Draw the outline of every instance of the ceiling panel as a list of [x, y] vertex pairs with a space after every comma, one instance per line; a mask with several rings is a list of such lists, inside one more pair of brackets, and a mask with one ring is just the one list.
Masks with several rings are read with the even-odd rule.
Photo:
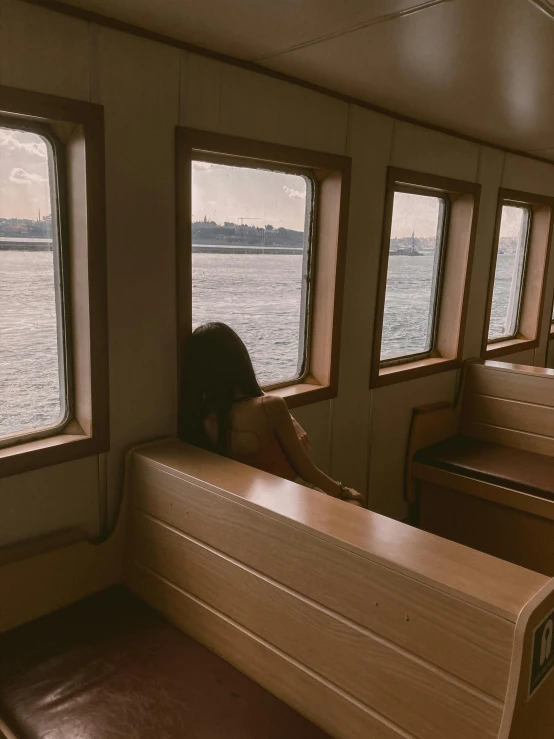
[[152, 0], [67, 0], [69, 4], [173, 37], [206, 48], [246, 59], [264, 56], [361, 25], [378, 21], [415, 8], [454, 0]]
[[511, 147], [525, 150], [552, 149], [554, 145], [554, 21], [532, 3], [525, 0], [456, 0], [421, 12], [369, 27], [264, 60], [265, 65], [418, 119]]
[[246, 59], [398, 113], [494, 143], [554, 159], [554, 0], [65, 0], [70, 4], [211, 50]]

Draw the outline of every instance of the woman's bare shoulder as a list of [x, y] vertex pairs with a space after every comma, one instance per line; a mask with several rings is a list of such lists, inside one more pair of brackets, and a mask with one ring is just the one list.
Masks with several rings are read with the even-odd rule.
[[281, 397], [276, 395], [265, 394], [262, 399], [266, 411], [274, 424], [290, 423], [290, 414], [285, 400]]

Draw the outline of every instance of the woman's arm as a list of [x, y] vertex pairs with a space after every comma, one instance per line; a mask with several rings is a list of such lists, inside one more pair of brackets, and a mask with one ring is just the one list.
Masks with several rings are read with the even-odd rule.
[[[283, 399], [277, 396], [265, 396], [264, 401], [266, 410], [274, 431], [291, 465], [301, 478], [314, 485], [333, 497], [345, 497], [339, 483], [335, 481], [316, 467], [308, 455], [297, 433], [293, 420]], [[355, 491], [349, 491], [346, 499], [355, 500], [360, 502], [363, 500], [361, 495]]]
[[310, 440], [306, 432], [291, 414], [291, 419], [296, 433], [306, 453], [309, 453], [311, 451], [312, 445]]

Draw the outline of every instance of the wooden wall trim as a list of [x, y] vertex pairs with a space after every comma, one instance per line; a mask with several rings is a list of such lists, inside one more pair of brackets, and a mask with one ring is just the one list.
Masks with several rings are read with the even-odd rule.
[[[554, 198], [534, 193], [499, 188], [498, 193], [494, 238], [489, 271], [489, 279], [481, 351], [481, 357], [493, 358], [538, 347], [540, 341], [540, 333], [544, 311], [546, 287], [553, 229]], [[531, 206], [531, 221], [527, 247], [527, 252], [520, 307], [519, 332], [517, 336], [503, 341], [489, 342], [488, 338], [494, 286], [496, 265], [500, 234], [502, 211], [504, 204], [513, 202]]]
[[[455, 369], [461, 366], [469, 297], [469, 290], [476, 236], [481, 187], [478, 183], [437, 176], [422, 172], [389, 167], [388, 169], [376, 298], [372, 354], [370, 373], [370, 387], [375, 388]], [[419, 359], [406, 358], [390, 365], [381, 365], [382, 336], [389, 260], [390, 238], [396, 188], [406, 188], [417, 194], [441, 197], [449, 200], [449, 215], [445, 222], [441, 272], [437, 295], [435, 342], [430, 355]]]
[[310, 324], [307, 333], [307, 375], [276, 390], [291, 408], [336, 396], [338, 389], [342, 312], [346, 258], [351, 165], [349, 157], [183, 127], [176, 127], [176, 159], [177, 307], [178, 384], [180, 397], [187, 341], [192, 327], [191, 161], [195, 158], [232, 164], [234, 159], [244, 165], [253, 167], [268, 165], [288, 171], [311, 175], [317, 186], [312, 248], [313, 266], [310, 303], [307, 307]]
[[13, 124], [21, 119], [23, 125], [37, 124], [47, 128], [59, 149], [62, 251], [67, 277], [64, 282], [67, 309], [66, 336], [69, 358], [67, 365], [71, 414], [65, 427], [33, 439], [21, 436], [11, 445], [0, 448], [0, 478], [108, 451], [110, 445], [106, 236], [104, 118], [102, 106], [52, 95], [0, 85], [0, 109]]
[[502, 146], [492, 141], [469, 135], [462, 132], [401, 114], [356, 97], [341, 93], [294, 76], [264, 67], [260, 64], [217, 52], [107, 16], [64, 3], [59, 0], [23, 0], [24, 2], [91, 23], [163, 44], [248, 71], [295, 85], [343, 102], [357, 106], [392, 118], [396, 120], [418, 126], [448, 136], [452, 136], [465, 141], [554, 166], [552, 160], [521, 150]]

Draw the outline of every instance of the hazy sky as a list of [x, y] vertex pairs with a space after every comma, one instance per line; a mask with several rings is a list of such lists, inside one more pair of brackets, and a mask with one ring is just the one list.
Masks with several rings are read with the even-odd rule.
[[[226, 221], [238, 223], [242, 217], [245, 224], [261, 226], [268, 224], [299, 230], [304, 228], [306, 196], [306, 182], [302, 176], [251, 168], [236, 167], [194, 161], [192, 175], [192, 220], [202, 220], [204, 216], [219, 223]], [[39, 210], [43, 217], [51, 212], [48, 178], [46, 141], [36, 134], [0, 127], [0, 217], [37, 219]], [[396, 193], [391, 234], [393, 238], [411, 235], [413, 230], [418, 237], [427, 237], [436, 235], [439, 207], [438, 198], [401, 193]], [[503, 212], [501, 236], [518, 237], [521, 225], [523, 210], [516, 207], [505, 207]]]
[[502, 215], [500, 233], [500, 238], [505, 237], [518, 237], [522, 227], [526, 212], [522, 207], [504, 206], [502, 211]]
[[[198, 162], [193, 162], [192, 177], [192, 209], [193, 221], [208, 219], [221, 224], [225, 221], [239, 223], [242, 216], [248, 225], [262, 226], [269, 223], [297, 230], [303, 230], [306, 193], [306, 184], [303, 177], [261, 170]], [[398, 192], [395, 197], [395, 206], [392, 227], [392, 237], [408, 236], [414, 231], [416, 236], [426, 237], [436, 235], [440, 201], [434, 197], [424, 197]]]
[[193, 221], [203, 220], [204, 216], [220, 224], [226, 221], [237, 223], [244, 217], [244, 224], [262, 227], [268, 224], [280, 227], [303, 231], [306, 201], [306, 181], [301, 176], [250, 168], [214, 164], [196, 161], [192, 166], [192, 215]]
[[50, 214], [51, 209], [49, 192], [47, 154], [45, 140], [33, 133], [0, 127], [0, 218], [23, 218], [36, 219], [40, 208], [41, 217]]
[[410, 236], [413, 230], [415, 237], [427, 237], [436, 236], [439, 214], [440, 202], [438, 198], [404, 193], [395, 193], [393, 215], [391, 230], [391, 238]]

